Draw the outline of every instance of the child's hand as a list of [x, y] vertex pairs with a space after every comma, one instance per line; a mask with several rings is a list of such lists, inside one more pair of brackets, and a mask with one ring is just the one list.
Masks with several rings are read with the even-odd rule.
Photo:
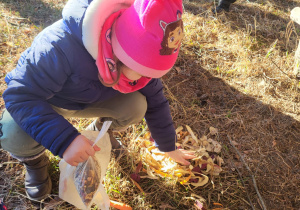
[[82, 135], [78, 135], [68, 147], [63, 154], [63, 159], [68, 163], [73, 166], [77, 166], [79, 164], [77, 163], [83, 162], [89, 158], [89, 156], [93, 156], [95, 153], [95, 151], [100, 151], [100, 148], [97, 146], [92, 147], [93, 143], [94, 142], [88, 139], [84, 136]]
[[195, 155], [194, 157], [194, 152], [190, 152], [186, 150], [182, 149], [177, 150], [169, 152], [166, 152], [167, 155], [177, 162], [178, 162], [184, 165], [189, 165], [190, 163], [190, 162], [186, 160], [188, 159], [192, 159], [197, 157]]

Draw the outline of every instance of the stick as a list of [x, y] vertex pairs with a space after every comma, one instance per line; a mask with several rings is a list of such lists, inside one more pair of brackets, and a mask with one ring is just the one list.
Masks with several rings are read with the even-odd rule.
[[280, 71], [287, 76], [288, 79], [292, 80], [287, 73], [286, 73], [282, 70], [281, 69], [273, 60], [274, 59], [270, 58], [271, 61], [278, 69]]
[[145, 193], [141, 187], [137, 182], [130, 178], [131, 180], [140, 191], [144, 194], [145, 194]]
[[258, 189], [255, 178], [250, 169], [248, 166], [240, 153], [234, 145], [231, 140], [229, 136], [227, 135], [228, 138], [231, 145], [235, 150], [241, 159], [244, 165], [245, 165], [251, 176], [253, 183], [255, 189], [260, 201], [262, 205], [262, 208], [265, 210], [267, 210], [266, 206], [263, 199], [258, 190]]
[[[243, 178], [240, 172], [233, 162], [231, 160], [231, 162], [235, 167], [235, 168], [237, 171], [241, 179], [241, 181], [244, 187], [245, 187], [245, 182], [244, 184]], [[255, 210], [255, 208], [253, 204], [247, 191], [246, 189], [246, 192], [248, 199], [250, 203], [249, 205], [251, 206], [253, 210]]]
[[[230, 161], [231, 163], [235, 168], [238, 173], [239, 177], [241, 178], [241, 182], [244, 187], [246, 188], [243, 178], [240, 172], [233, 161], [231, 159]], [[247, 195], [248, 201], [251, 203], [249, 203], [245, 200], [241, 198], [244, 202], [251, 206], [253, 210], [255, 210], [255, 208], [253, 204], [247, 191], [246, 189], [245, 191]], [[228, 155], [229, 155], [227, 150], [225, 150], [227, 154]]]

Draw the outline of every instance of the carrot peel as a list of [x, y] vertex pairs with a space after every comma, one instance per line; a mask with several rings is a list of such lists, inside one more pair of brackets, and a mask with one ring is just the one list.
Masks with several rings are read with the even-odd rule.
[[132, 210], [132, 206], [131, 208], [129, 205], [119, 202], [110, 200], [110, 206], [120, 210]]

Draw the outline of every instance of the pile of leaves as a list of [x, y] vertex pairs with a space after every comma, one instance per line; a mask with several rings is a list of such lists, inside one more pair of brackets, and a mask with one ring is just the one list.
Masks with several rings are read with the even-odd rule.
[[136, 168], [135, 173], [131, 174], [131, 179], [137, 184], [140, 180], [145, 178], [154, 179], [158, 179], [161, 177], [166, 177], [177, 180], [180, 184], [196, 187], [200, 187], [207, 184], [212, 176], [218, 176], [222, 171], [221, 167], [224, 162], [220, 155], [222, 146], [216, 141], [211, 138], [217, 135], [218, 131], [216, 128], [210, 127], [210, 137], [204, 135], [199, 139], [188, 125], [185, 125], [186, 130], [181, 126], [176, 129], [177, 141], [176, 145], [178, 149], [184, 149], [195, 153], [196, 158], [192, 159], [190, 166], [184, 166], [174, 161], [163, 152], [159, 151], [159, 149], [155, 147], [154, 142], [149, 131], [143, 137], [139, 137], [136, 141], [140, 144], [141, 150], [141, 157], [137, 167]]

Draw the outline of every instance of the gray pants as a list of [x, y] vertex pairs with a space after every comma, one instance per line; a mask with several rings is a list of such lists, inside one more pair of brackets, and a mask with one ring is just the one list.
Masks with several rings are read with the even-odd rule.
[[[140, 92], [133, 92], [135, 93], [124, 94], [120, 94], [113, 98], [103, 102], [93, 103], [83, 110], [68, 110], [53, 106], [53, 109], [59, 114], [67, 118], [73, 117], [80, 118], [101, 118], [104, 120], [111, 120], [112, 122], [111, 128], [115, 130], [125, 130], [129, 125], [140, 122], [143, 118], [147, 109], [147, 103], [145, 98]], [[18, 126], [6, 109], [1, 120], [0, 119], [2, 135], [0, 139], [1, 145], [3, 149], [9, 152], [18, 159], [30, 159], [38, 156], [45, 151], [44, 147], [33, 139]]]

